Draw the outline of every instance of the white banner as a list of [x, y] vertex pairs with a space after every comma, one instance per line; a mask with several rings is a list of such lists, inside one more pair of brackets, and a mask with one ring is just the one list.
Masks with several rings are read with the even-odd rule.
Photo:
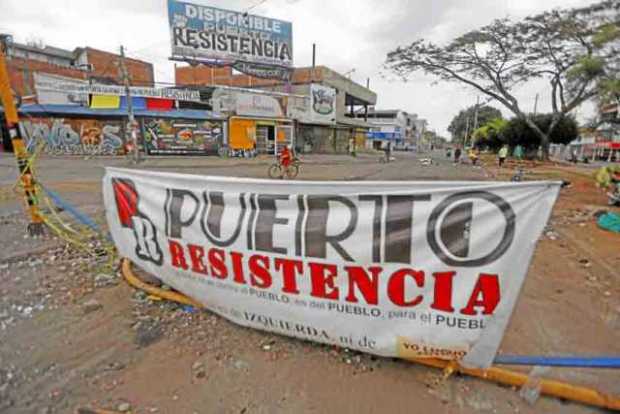
[[88, 81], [39, 72], [35, 72], [33, 75], [35, 89], [37, 96], [37, 100], [39, 104], [57, 104], [66, 105], [70, 104], [79, 105], [88, 105], [88, 93], [79, 92], [88, 87]]
[[[68, 78], [47, 76], [36, 78], [36, 87], [37, 91], [42, 90], [48, 92], [52, 92], [81, 95], [85, 94], [125, 96], [126, 91], [124, 86], [116, 85], [90, 84], [86, 81], [81, 81]], [[165, 88], [137, 87], [130, 87], [130, 92], [133, 97], [142, 97], [149, 98], [170, 99], [193, 102], [201, 102], [200, 93], [196, 90]]]
[[545, 226], [560, 188], [557, 182], [498, 183], [494, 182], [291, 182], [175, 174], [107, 168], [103, 186], [109, 228], [120, 253], [167, 284], [204, 304], [207, 308], [241, 325], [385, 356], [459, 359], [465, 366], [486, 367], [493, 360], [521, 289], [537, 240]]

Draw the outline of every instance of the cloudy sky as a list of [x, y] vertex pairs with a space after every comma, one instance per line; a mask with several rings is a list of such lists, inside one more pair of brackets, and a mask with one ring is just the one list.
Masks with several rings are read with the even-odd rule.
[[[194, 0], [190, 2], [249, 12], [293, 22], [295, 66], [307, 66], [311, 64], [312, 43], [317, 43], [317, 63], [344, 73], [353, 70], [351, 78], [363, 85], [369, 77], [371, 88], [378, 93], [378, 108], [397, 108], [415, 113], [429, 121], [430, 128], [447, 136], [446, 128], [454, 115], [462, 108], [476, 103], [476, 93], [457, 84], [432, 84], [433, 78], [415, 76], [406, 83], [390, 79], [382, 74], [381, 67], [387, 52], [399, 45], [405, 45], [420, 37], [442, 43], [462, 33], [503, 17], [519, 18], [554, 7], [569, 7], [588, 4], [591, 0], [340, 0]], [[157, 82], [174, 82], [174, 64], [169, 61], [170, 47], [167, 17], [166, 0], [3, 0], [0, 18], [0, 32], [13, 34], [16, 41], [42, 40], [45, 44], [70, 49], [81, 46], [87, 46], [116, 52], [121, 44], [126, 47], [129, 56], [154, 62]], [[523, 107], [533, 109], [536, 94], [540, 93], [539, 112], [550, 108], [549, 89], [545, 83], [533, 83], [517, 91]], [[581, 120], [591, 116], [591, 106], [580, 108], [577, 114]]]

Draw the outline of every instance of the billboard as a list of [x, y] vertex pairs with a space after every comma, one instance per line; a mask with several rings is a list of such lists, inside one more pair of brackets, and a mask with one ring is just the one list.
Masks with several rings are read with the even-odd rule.
[[88, 80], [83, 80], [45, 73], [36, 72], [33, 74], [34, 86], [37, 96], [37, 100], [39, 104], [82, 105], [88, 105], [88, 91], [85, 90], [89, 85]]
[[308, 97], [302, 97], [292, 96], [288, 97], [287, 108], [287, 112], [288, 116], [302, 123], [321, 125], [332, 125], [336, 123], [336, 99], [337, 93], [334, 88], [327, 86], [314, 83], [310, 85]]
[[[168, 0], [168, 9], [173, 59], [225, 64], [237, 64], [236, 69], [249, 71], [254, 68], [259, 75], [267, 67], [293, 67], [292, 26], [290, 22], [207, 6], [188, 3], [175, 0]], [[238, 62], [246, 62], [240, 66]]]
[[151, 155], [216, 155], [224, 137], [225, 126], [223, 122], [219, 121], [180, 120], [175, 119], [147, 118], [143, 120], [144, 132], [144, 138], [146, 151]]
[[240, 325], [384, 356], [403, 357], [433, 357], [461, 361], [465, 366], [486, 367], [492, 363], [518, 298], [538, 238], [545, 227], [560, 188], [560, 182], [334, 182], [307, 181], [290, 182], [107, 168], [103, 184], [107, 221], [119, 254], [209, 309]]

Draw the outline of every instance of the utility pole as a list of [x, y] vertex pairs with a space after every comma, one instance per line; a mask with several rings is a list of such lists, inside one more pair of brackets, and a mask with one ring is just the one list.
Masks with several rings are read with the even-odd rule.
[[127, 135], [127, 139], [131, 139], [133, 146], [133, 160], [136, 165], [139, 161], [139, 152], [136, 127], [131, 94], [129, 74], [128, 73], [125, 62], [125, 56], [124, 47], [120, 46], [120, 68], [125, 87], [125, 92], [127, 104], [128, 116], [128, 126], [129, 132]]
[[537, 113], [537, 106], [539, 97], [539, 93], [537, 93], [535, 97], [534, 110], [534, 115], [538, 114]]
[[480, 96], [477, 96], [477, 99], [474, 114], [474, 126], [472, 131], [475, 131], [478, 127], [478, 122], [479, 106]]
[[10, 86], [10, 82], [5, 57], [5, 51], [8, 50], [9, 37], [0, 37], [0, 101], [4, 109], [6, 124], [12, 143], [15, 157], [20, 175], [21, 186], [24, 192], [25, 199], [30, 217], [30, 223], [28, 226], [28, 233], [33, 236], [44, 234], [44, 222], [38, 207], [38, 191], [31, 164], [29, 162], [29, 156], [21, 136], [18, 113], [15, 105], [14, 96]]
[[466, 144], [467, 144], [469, 132], [470, 124], [470, 117], [467, 117], [467, 120], [465, 133], [463, 141], [463, 148], [465, 148]]

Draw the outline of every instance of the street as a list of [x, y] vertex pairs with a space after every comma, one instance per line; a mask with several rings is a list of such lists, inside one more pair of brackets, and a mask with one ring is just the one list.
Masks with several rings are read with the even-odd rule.
[[[103, 259], [85, 255], [51, 236], [36, 240], [25, 236], [26, 218], [10, 189], [18, 176], [12, 154], [0, 155], [0, 220], [2, 224], [0, 260], [0, 413], [69, 413], [86, 406], [137, 413], [264, 413], [328, 412], [543, 413], [551, 412], [576, 413], [603, 412], [586, 406], [542, 397], [532, 406], [519, 396], [519, 390], [462, 376], [443, 377], [441, 371], [399, 360], [382, 358], [239, 327], [209, 312], [162, 301], [130, 288]], [[617, 353], [620, 340], [620, 262], [616, 235], [597, 228], [593, 213], [607, 208], [605, 194], [595, 188], [590, 169], [547, 163], [526, 168], [525, 180], [570, 180], [571, 186], [562, 190], [549, 224], [537, 246], [535, 256], [499, 353], [523, 355], [604, 355]], [[136, 168], [121, 158], [45, 157], [37, 163], [38, 179], [98, 222], [104, 224], [101, 182], [105, 166], [127, 167], [176, 173], [264, 178], [273, 159], [265, 156], [254, 159], [221, 159], [216, 157], [150, 158]], [[341, 155], [303, 155], [299, 180], [381, 181], [390, 180], [509, 180], [514, 171], [513, 165], [499, 171], [490, 157], [479, 168], [466, 164], [455, 165], [440, 152], [433, 152], [434, 165], [425, 165], [412, 153], [396, 152], [394, 163], [379, 163], [380, 153], [362, 154], [355, 158]], [[555, 368], [546, 370], [544, 376], [594, 388], [609, 394], [620, 394], [617, 371]]]

